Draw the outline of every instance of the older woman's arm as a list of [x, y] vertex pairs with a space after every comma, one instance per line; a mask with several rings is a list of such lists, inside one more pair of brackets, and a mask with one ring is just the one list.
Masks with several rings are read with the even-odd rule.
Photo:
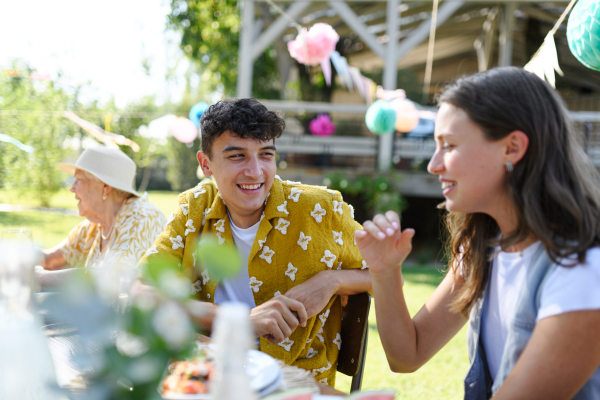
[[58, 245], [52, 249], [42, 250], [43, 257], [44, 257], [40, 264], [45, 270], [53, 271], [63, 269], [69, 267], [67, 262]]

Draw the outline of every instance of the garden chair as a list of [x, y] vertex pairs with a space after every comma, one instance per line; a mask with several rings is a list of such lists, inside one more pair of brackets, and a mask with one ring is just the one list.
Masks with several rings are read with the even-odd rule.
[[352, 377], [351, 392], [357, 391], [361, 389], [362, 380], [366, 356], [368, 333], [368, 318], [371, 300], [371, 296], [367, 293], [361, 293], [354, 295], [348, 296], [348, 300], [342, 309], [341, 340], [341, 348], [338, 357], [337, 371]]

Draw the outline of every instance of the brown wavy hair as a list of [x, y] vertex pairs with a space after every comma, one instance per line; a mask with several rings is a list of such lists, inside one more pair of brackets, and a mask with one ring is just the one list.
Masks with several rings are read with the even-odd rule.
[[[447, 244], [451, 271], [462, 265], [461, 274], [466, 282], [458, 290], [451, 306], [453, 310], [467, 316], [475, 301], [483, 294], [489, 278], [489, 265], [495, 247], [507, 248], [526, 239], [531, 233], [541, 242], [550, 258], [556, 263], [567, 266], [585, 262], [586, 250], [600, 243], [600, 176], [576, 141], [573, 127], [561, 98], [548, 84], [533, 74], [516, 67], [502, 67], [459, 79], [445, 89], [438, 99], [439, 103], [449, 103], [464, 110], [473, 122], [481, 127], [487, 140], [496, 141], [517, 130], [524, 132], [529, 137], [529, 145], [524, 156], [507, 176], [506, 184], [518, 218], [518, 224], [515, 230], [499, 239], [500, 231], [496, 221], [487, 214], [450, 212], [446, 215], [446, 223], [449, 233]], [[576, 255], [576, 259], [563, 260], [570, 255]]]

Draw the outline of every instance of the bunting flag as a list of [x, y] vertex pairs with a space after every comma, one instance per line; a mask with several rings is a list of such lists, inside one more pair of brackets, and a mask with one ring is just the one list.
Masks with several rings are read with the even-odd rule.
[[362, 79], [362, 74], [361, 74], [359, 69], [356, 67], [349, 66], [348, 70], [354, 87], [356, 88], [360, 96], [366, 101], [366, 95], [363, 84]]
[[117, 134], [105, 131], [105, 130], [87, 121], [80, 118], [70, 111], [64, 111], [63, 116], [78, 124], [80, 127], [93, 136], [99, 141], [108, 147], [119, 148], [118, 145], [126, 145], [132, 148], [133, 152], [138, 152], [140, 149], [139, 145], [122, 135]]
[[21, 150], [31, 154], [34, 150], [32, 146], [26, 145], [14, 138], [5, 134], [0, 133], [0, 141], [3, 142], [9, 143], [14, 145]]
[[554, 89], [555, 87], [555, 76], [554, 72], [556, 71], [559, 75], [564, 76], [564, 74], [560, 68], [558, 61], [558, 57], [554, 39], [554, 33], [549, 33], [544, 40], [544, 42], [532, 59], [523, 67], [525, 70], [535, 74], [543, 80], [545, 79]]
[[331, 64], [330, 57], [326, 59], [321, 61], [320, 66], [321, 64], [322, 71], [324, 75], [325, 81], [327, 85], [327, 86], [331, 86], [331, 72], [332, 74], [331, 68]]

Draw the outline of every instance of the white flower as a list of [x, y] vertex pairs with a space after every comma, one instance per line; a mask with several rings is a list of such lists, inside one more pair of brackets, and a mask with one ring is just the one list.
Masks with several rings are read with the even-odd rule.
[[181, 204], [180, 207], [184, 215], [188, 215], [189, 204]]
[[283, 342], [278, 343], [279, 346], [283, 348], [287, 351], [289, 352], [294, 342], [288, 338], [287, 338], [282, 341]]
[[224, 227], [225, 223], [225, 220], [223, 219], [219, 219], [214, 225], [217, 231], [223, 233], [224, 233], [225, 229]]
[[284, 203], [277, 207], [277, 210], [286, 214], [287, 215], [289, 215], [289, 213], [287, 209], [287, 201], [284, 201]]
[[333, 264], [336, 258], [337, 257], [328, 250], [325, 250], [324, 256], [322, 257], [320, 261], [326, 264], [328, 268], [332, 268], [333, 266]]
[[333, 196], [335, 196], [336, 192], [332, 190], [328, 189], [325, 190]]
[[282, 294], [280, 291], [276, 291], [274, 294], [274, 298], [275, 297]]
[[272, 256], [274, 255], [274, 251], [269, 248], [268, 246], [264, 246], [261, 255], [259, 255], [259, 258], [261, 258], [268, 262], [267, 263], [271, 264], [272, 260]]
[[288, 199], [290, 199], [294, 201], [294, 202], [298, 202], [299, 201], [299, 197], [303, 190], [301, 190], [295, 187], [294, 186], [291, 190], [291, 194], [288, 197]]
[[348, 204], [350, 210], [351, 216], [354, 220], [354, 207], [350, 204]]
[[338, 245], [343, 245], [342, 235], [342, 231], [338, 232], [332, 230], [333, 234], [333, 236], [335, 243], [340, 244]]
[[324, 384], [328, 384], [328, 381], [326, 377], [321, 379], [317, 382]]
[[277, 179], [283, 182], [279, 175], [275, 175], [275, 179]]
[[270, 192], [269, 192], [266, 197], [265, 200], [264, 204], [266, 205], [269, 197], [270, 196]]
[[342, 262], [338, 262], [337, 268], [335, 269], [340, 270], [342, 269]]
[[201, 226], [204, 226], [206, 221], [206, 217], [211, 210], [211, 208], [207, 208], [209, 209], [205, 209], [205, 211], [203, 213], [203, 217], [202, 221]]
[[199, 196], [200, 195], [206, 193], [206, 190], [202, 187], [202, 183], [200, 183], [197, 187], [192, 190], [192, 193], [194, 193], [194, 197], [196, 200]]
[[192, 285], [191, 291], [192, 295], [194, 295], [201, 291], [201, 282], [202, 281], [198, 280]]
[[194, 253], [196, 252], [192, 253], [193, 261], [193, 267], [196, 267], [196, 253]]
[[251, 277], [249, 281], [250, 288], [256, 293], [258, 293], [260, 286], [264, 285], [263, 284], [263, 282], [256, 279], [256, 277]]
[[319, 352], [311, 348], [309, 348], [306, 358], [311, 358], [315, 355]]
[[170, 298], [179, 299], [187, 297], [189, 285], [192, 285], [188, 278], [183, 277], [175, 272], [171, 269], [167, 269], [159, 274], [158, 284], [162, 291], [167, 294]]
[[341, 215], [343, 215], [343, 211], [342, 206], [343, 202], [339, 202], [335, 200], [333, 200], [333, 204], [334, 208], [333, 207], [333, 212], [337, 212]]
[[341, 336], [338, 332], [336, 335], [336, 337], [333, 341], [333, 343], [337, 345], [339, 351], [340, 349], [341, 351], [341, 342], [342, 344]]
[[[323, 326], [326, 321], [330, 313], [330, 309], [327, 309], [326, 311], [319, 315], [319, 318]], [[322, 330], [322, 327], [321, 328]]]
[[366, 262], [366, 260], [365, 262], [363, 259], [362, 264], [361, 270], [363, 270], [369, 268]]
[[308, 338], [306, 342], [306, 344], [308, 344], [313, 340], [309, 338]]
[[147, 250], [146, 255], [146, 256], [150, 256], [150, 255], [159, 253], [159, 251], [157, 249], [157, 245], [153, 245], [152, 247]]
[[205, 285], [210, 281], [210, 277], [208, 271], [209, 270], [205, 270], [201, 273], [202, 279], [202, 284]]
[[165, 227], [165, 230], [169, 224], [176, 219], [175, 218], [174, 211], [169, 218], [168, 217]]
[[323, 209], [319, 203], [316, 203], [314, 210], [311, 212], [311, 216], [319, 223], [322, 222], [322, 218], [325, 214], [326, 216], [326, 211]]
[[160, 306], [152, 318], [152, 325], [157, 334], [165, 341], [169, 348], [175, 349], [180, 348], [185, 344], [186, 344], [192, 333], [191, 324], [187, 315], [180, 306], [173, 302], [167, 302]]
[[291, 277], [289, 278], [293, 281], [295, 281], [295, 275], [297, 272], [298, 271], [296, 267], [293, 266], [291, 262], [289, 263], [288, 264], [288, 268], [286, 272], [285, 273], [286, 276]]
[[307, 247], [308, 243], [311, 239], [311, 237], [310, 236], [306, 236], [303, 232], [300, 232], [299, 240], [298, 240], [297, 244], [300, 245], [303, 250], [307, 250]]
[[279, 230], [281, 233], [285, 235], [287, 232], [287, 228], [289, 227], [290, 223], [290, 222], [283, 218], [279, 218], [278, 220], [278, 224], [275, 227], [275, 229]]
[[323, 368], [316, 369], [312, 371], [313, 375], [314, 376], [319, 375], [317, 374], [322, 373], [330, 369], [331, 368], [331, 364], [328, 360], [326, 367], [321, 367]]
[[182, 237], [179, 235], [175, 238], [171, 237], [170, 239], [172, 243], [172, 249], [175, 250], [178, 248], [183, 248], [184, 246], [182, 241]]
[[266, 241], [266, 237], [264, 240], [258, 240], [259, 247], [261, 250], [263, 246]]
[[196, 232], [196, 230], [194, 226], [193, 225], [193, 221], [192, 219], [188, 219], [185, 226], [188, 228], [185, 231], [184, 236], [187, 236], [188, 233]]
[[217, 232], [216, 236], [217, 236], [219, 246], [220, 245], [221, 245], [225, 243], [225, 239], [223, 237], [220, 232]]
[[301, 184], [301, 182], [297, 182], [288, 180], [285, 182], [283, 183], [286, 183], [288, 185], [297, 185]]

